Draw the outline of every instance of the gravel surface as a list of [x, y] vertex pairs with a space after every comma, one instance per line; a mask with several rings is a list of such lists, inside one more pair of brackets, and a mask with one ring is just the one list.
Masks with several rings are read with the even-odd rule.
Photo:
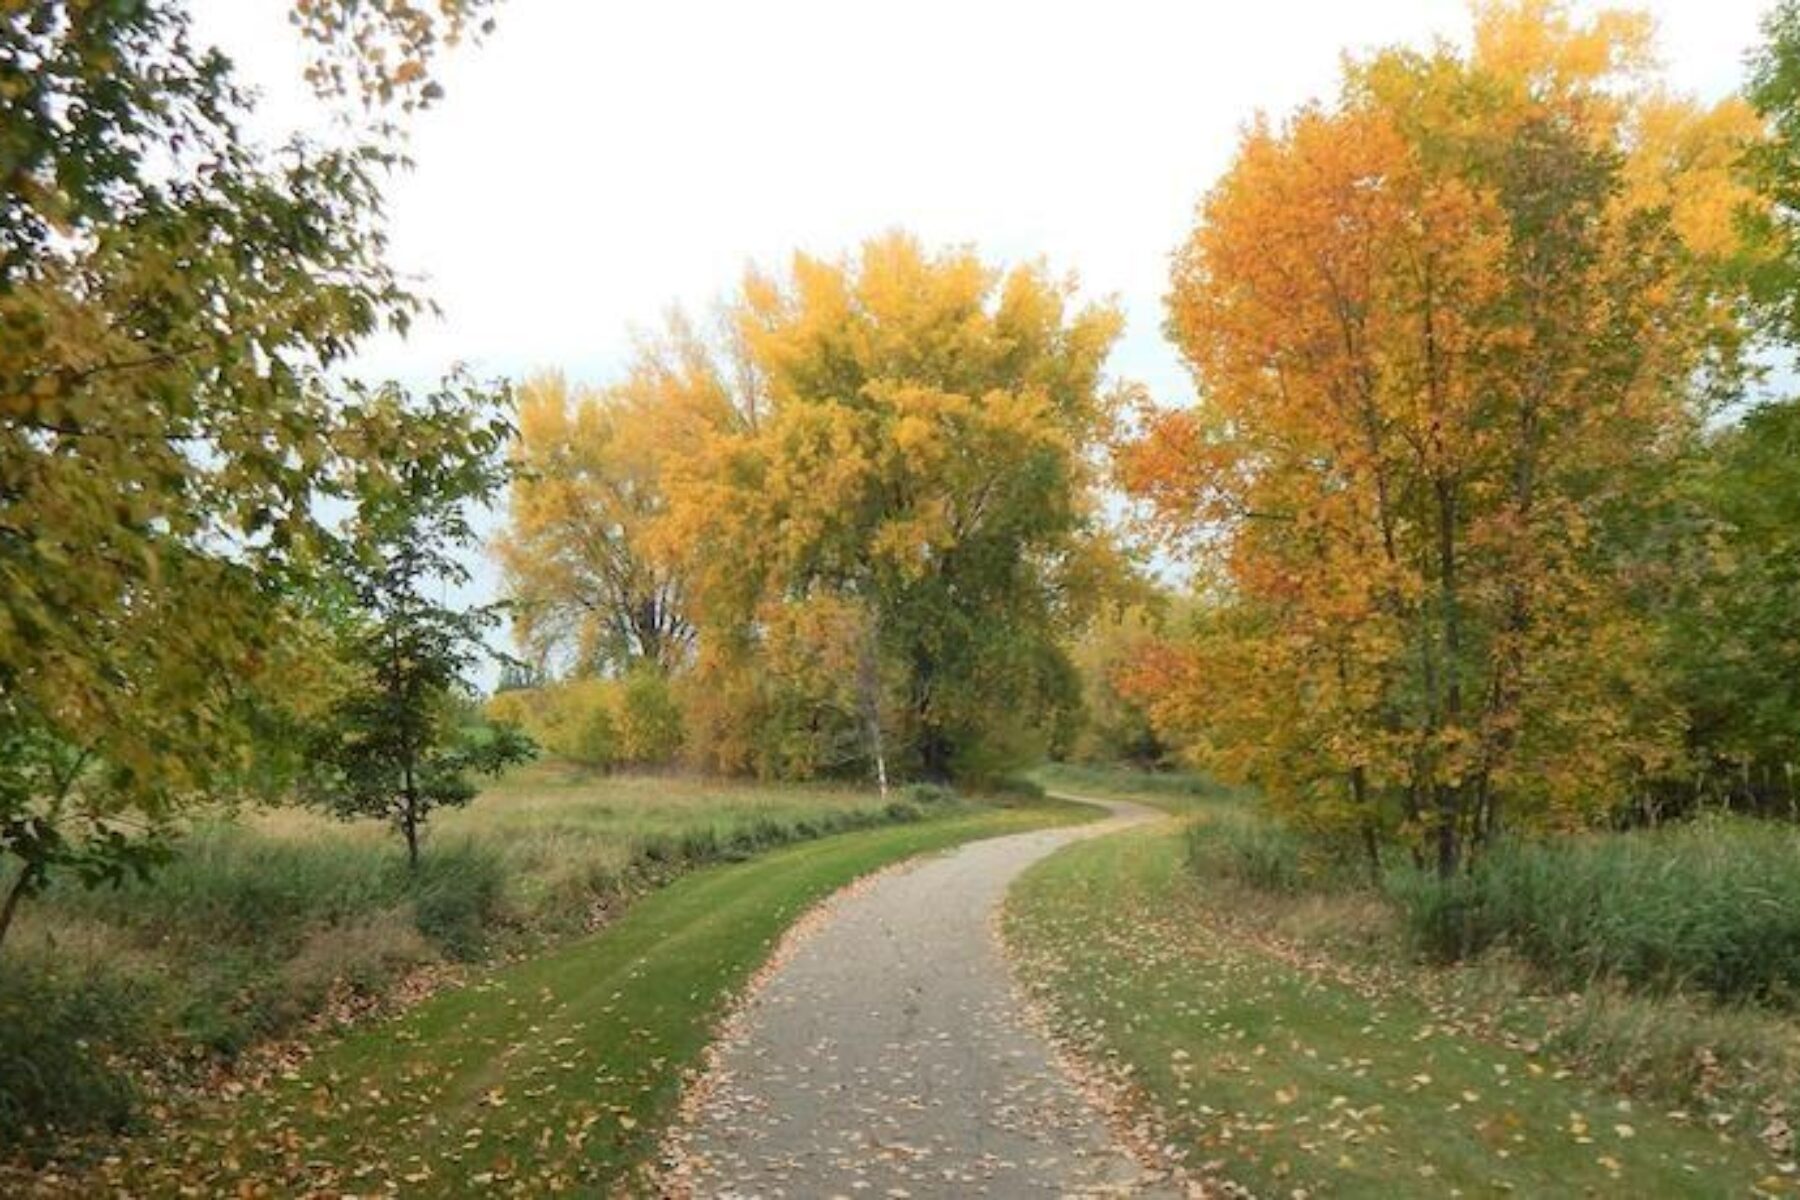
[[979, 841], [876, 879], [838, 898], [731, 1022], [689, 1124], [677, 1134], [672, 1190], [702, 1197], [1013, 1197], [1181, 1194], [1157, 1172], [1140, 1166], [1110, 1135], [1105, 1121], [1058, 1068], [1052, 1046], [1024, 1020], [992, 923], [1010, 881], [1032, 863], [1068, 843], [1157, 815], [1138, 806], [1108, 803], [1112, 816], [1092, 825]]

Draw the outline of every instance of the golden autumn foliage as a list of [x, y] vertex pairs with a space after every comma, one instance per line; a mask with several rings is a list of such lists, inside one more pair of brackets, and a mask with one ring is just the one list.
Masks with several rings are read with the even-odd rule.
[[788, 279], [752, 274], [729, 318], [758, 386], [738, 403], [744, 425], [675, 477], [672, 512], [682, 540], [704, 564], [702, 612], [718, 633], [753, 646], [766, 640], [771, 606], [847, 601], [860, 613], [859, 706], [869, 738], [891, 735], [907, 768], [931, 775], [984, 774], [1042, 751], [1058, 713], [1073, 711], [1075, 683], [1058, 639], [1083, 618], [1110, 554], [1094, 520], [1092, 448], [1110, 425], [1112, 402], [1101, 367], [1120, 326], [1116, 311], [1071, 308], [1071, 288], [1032, 266], [999, 273], [965, 250], [931, 255], [910, 238], [896, 235], [870, 241], [854, 258], [832, 262], [797, 256]]
[[[693, 637], [688, 568], [657, 532], [668, 507], [662, 476], [669, 458], [694, 451], [712, 425], [730, 419], [720, 384], [690, 355], [671, 359], [662, 348], [650, 348], [625, 382], [603, 392], [571, 388], [561, 376], [546, 375], [528, 381], [519, 391], [520, 435], [514, 459], [519, 471], [511, 490], [508, 526], [495, 545], [515, 606], [517, 631], [525, 647], [541, 660], [559, 647], [571, 652], [580, 669], [624, 671], [640, 661], [667, 672], [685, 656]], [[679, 356], [685, 347], [676, 342], [669, 351]]]
[[[930, 254], [909, 236], [889, 235], [836, 262], [797, 255], [785, 278], [753, 272], [723, 314], [723, 336], [709, 343], [678, 322], [667, 340], [645, 345], [624, 383], [600, 393], [574, 393], [552, 377], [524, 389], [519, 482], [501, 549], [531, 649], [567, 648], [581, 667], [610, 671], [642, 659], [675, 676], [692, 757], [707, 768], [801, 776], [897, 766], [930, 774], [986, 773], [1039, 752], [1079, 701], [1062, 644], [1121, 565], [1097, 523], [1095, 448], [1110, 426], [1114, 401], [1101, 369], [1121, 322], [1111, 308], [1074, 308], [1071, 285], [1030, 266], [999, 273], [966, 249]], [[646, 615], [676, 630], [646, 635]]]
[[1361, 834], [1371, 849], [1397, 831], [1447, 873], [1509, 817], [1526, 822], [1580, 822], [1680, 753], [1680, 725], [1651, 666], [1655, 632], [1635, 601], [1658, 584], [1656, 555], [1636, 538], [1635, 519], [1654, 505], [1660, 470], [1696, 430], [1706, 386], [1736, 368], [1735, 214], [1752, 200], [1731, 169], [1756, 125], [1737, 101], [1708, 110], [1671, 97], [1648, 72], [1647, 23], [1634, 14], [1602, 13], [1580, 22], [1555, 3], [1480, 6], [1473, 52], [1390, 50], [1348, 65], [1340, 98], [1252, 128], [1175, 260], [1168, 326], [1201, 387], [1195, 407], [1154, 413], [1120, 460], [1124, 483], [1148, 503], [1155, 528], [1204, 567], [1208, 601], [1194, 636], [1141, 656], [1135, 690], [1204, 760], [1259, 780], [1302, 823]]
[[1147, 768], [1160, 767], [1170, 750], [1157, 733], [1141, 695], [1131, 694], [1144, 668], [1144, 657], [1159, 648], [1170, 627], [1180, 627], [1158, 595], [1140, 599], [1119, 599], [1102, 607], [1070, 647], [1070, 657], [1082, 684], [1081, 722], [1071, 745], [1056, 747], [1075, 760], [1096, 763], [1128, 763]]
[[[334, 147], [297, 139], [276, 149], [251, 136], [251, 102], [227, 59], [199, 41], [184, 4], [169, 0], [114, 4], [40, 0], [0, 7], [0, 878], [0, 937], [20, 903], [62, 874], [94, 884], [150, 869], [184, 811], [202, 799], [261, 783], [291, 746], [270, 752], [271, 730], [316, 716], [322, 698], [292, 691], [337, 680], [329, 670], [284, 674], [319, 645], [298, 597], [325, 572], [332, 500], [353, 505], [391, 487], [415, 465], [449, 460], [468, 448], [469, 422], [448, 415], [453, 392], [472, 414], [490, 399], [457, 375], [423, 404], [397, 387], [360, 384], [345, 375], [355, 349], [377, 331], [403, 331], [422, 306], [387, 264], [381, 188], [397, 158], [399, 126], [385, 119], [345, 123]], [[399, 101], [424, 98], [432, 55], [483, 1], [451, 0], [428, 14], [398, 0], [301, 0], [294, 9], [317, 57], [383, 71], [368, 55], [373, 40], [411, 49]]]
[[486, 715], [493, 721], [522, 729], [536, 742], [560, 758], [596, 768], [668, 766], [678, 760], [684, 741], [683, 718], [667, 679], [653, 668], [641, 667], [618, 679], [583, 677], [532, 688], [511, 689], [497, 693], [485, 704]]

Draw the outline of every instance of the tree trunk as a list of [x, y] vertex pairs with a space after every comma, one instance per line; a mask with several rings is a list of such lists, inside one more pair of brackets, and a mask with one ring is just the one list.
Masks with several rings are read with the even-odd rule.
[[877, 617], [871, 606], [866, 629], [858, 654], [858, 700], [870, 745], [880, 796], [884, 801], [888, 798], [889, 785], [881, 720], [880, 701], [879, 627]]
[[933, 685], [937, 666], [929, 651], [916, 647], [913, 653], [914, 673], [912, 684], [913, 710], [918, 726], [918, 749], [922, 774], [928, 781], [947, 784], [950, 780], [951, 745], [943, 729], [931, 712]]
[[934, 725], [927, 725], [921, 730], [920, 741], [921, 774], [929, 781], [947, 785], [951, 778], [951, 750], [949, 742], [943, 731]]
[[407, 848], [409, 869], [417, 871], [420, 860], [418, 833], [418, 824], [416, 814], [409, 803], [402, 816], [402, 828]]
[[1379, 842], [1375, 826], [1371, 823], [1365, 823], [1362, 829], [1365, 853], [1370, 874], [1370, 883], [1372, 887], [1379, 888], [1381, 883], [1382, 867]]
[[400, 822], [407, 847], [409, 869], [416, 871], [419, 865], [419, 842], [418, 837], [419, 809], [413, 765], [409, 759], [403, 767], [403, 785], [401, 818]]
[[[1443, 653], [1444, 727], [1460, 730], [1463, 715], [1461, 699], [1461, 633], [1456, 554], [1456, 506], [1453, 482], [1440, 475], [1435, 484], [1438, 512], [1438, 545]], [[1454, 875], [1460, 862], [1460, 826], [1465, 798], [1463, 780], [1452, 784], [1436, 784], [1438, 815], [1437, 844], [1437, 866], [1440, 877], [1447, 879]]]
[[25, 894], [29, 891], [41, 874], [41, 867], [38, 863], [24, 865], [19, 876], [8, 891], [4, 903], [0, 907], [0, 945], [4, 944], [7, 933]]
[[1362, 765], [1351, 768], [1350, 783], [1354, 807], [1360, 815], [1361, 829], [1372, 885], [1379, 885], [1381, 869], [1379, 846], [1375, 818], [1369, 799], [1366, 771]]

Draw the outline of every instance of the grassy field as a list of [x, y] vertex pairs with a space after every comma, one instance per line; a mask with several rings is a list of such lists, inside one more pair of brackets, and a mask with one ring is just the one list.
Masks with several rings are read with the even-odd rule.
[[849, 833], [771, 852], [752, 861], [699, 870], [639, 901], [609, 927], [547, 953], [483, 974], [470, 986], [446, 991], [393, 1019], [357, 1028], [266, 1091], [211, 1104], [187, 1120], [130, 1144], [99, 1172], [74, 1177], [42, 1171], [30, 1181], [43, 1194], [84, 1194], [108, 1185], [130, 1194], [270, 1195], [355, 1193], [424, 1195], [594, 1193], [618, 1186], [644, 1165], [677, 1099], [683, 1070], [695, 1064], [719, 1015], [796, 915], [853, 878], [892, 861], [972, 839], [1089, 818], [1093, 810], [1049, 801], [1010, 807], [981, 807], [924, 821]]
[[1347, 976], [1221, 925], [1188, 871], [1183, 833], [1174, 822], [1077, 845], [1042, 863], [1019, 882], [1009, 902], [1006, 930], [1030, 986], [1046, 1001], [1059, 1030], [1101, 1062], [1122, 1070], [1155, 1108], [1190, 1167], [1240, 1183], [1258, 1194], [1355, 1196], [1572, 1195], [1742, 1196], [1789, 1186], [1774, 1160], [1746, 1129], [1716, 1128], [1696, 1115], [1672, 1114], [1586, 1080], [1545, 1057], [1479, 1034], [1404, 986], [1404, 976], [1382, 982]]
[[430, 828], [421, 872], [409, 873], [394, 832], [372, 822], [347, 825], [301, 810], [254, 811], [199, 821], [172, 862], [145, 883], [92, 891], [62, 884], [27, 905], [0, 958], [0, 1149], [38, 1146], [65, 1133], [127, 1129], [150, 1102], [216, 1083], [215, 1071], [248, 1047], [320, 1021], [356, 1015], [404, 978], [519, 952], [605, 922], [636, 895], [693, 868], [836, 832], [951, 815], [955, 803], [882, 803], [872, 792], [821, 787], [769, 787], [668, 777], [607, 777], [547, 762], [502, 779], [467, 808], [441, 813]]

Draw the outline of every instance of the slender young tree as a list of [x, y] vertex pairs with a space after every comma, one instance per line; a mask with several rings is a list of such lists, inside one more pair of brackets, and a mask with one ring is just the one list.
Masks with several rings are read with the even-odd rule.
[[491, 500], [506, 481], [503, 453], [513, 434], [511, 425], [483, 398], [442, 391], [421, 408], [405, 409], [397, 398], [388, 399], [397, 419], [432, 430], [434, 451], [402, 466], [396, 478], [373, 481], [362, 497], [333, 578], [343, 600], [338, 617], [341, 656], [357, 668], [357, 677], [322, 722], [314, 747], [316, 772], [308, 784], [313, 800], [344, 818], [375, 817], [392, 822], [405, 841], [409, 865], [419, 866], [421, 829], [436, 808], [466, 804], [476, 793], [471, 773], [492, 774], [533, 755], [529, 741], [508, 726], [473, 731], [460, 726], [458, 703], [469, 671], [486, 652], [484, 639], [500, 623], [500, 604], [458, 608], [443, 597], [469, 581], [468, 556], [479, 540], [469, 523], [469, 506]]

